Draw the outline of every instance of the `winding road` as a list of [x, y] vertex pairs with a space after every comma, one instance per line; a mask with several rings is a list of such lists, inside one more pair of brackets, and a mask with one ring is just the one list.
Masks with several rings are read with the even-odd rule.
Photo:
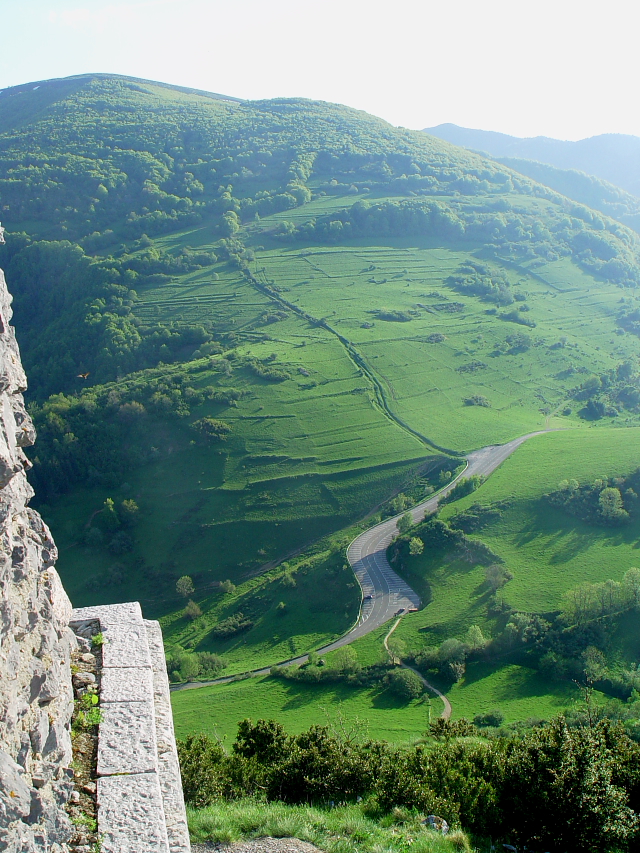
[[[378, 628], [396, 616], [420, 607], [421, 601], [416, 592], [393, 571], [386, 558], [386, 551], [393, 538], [398, 534], [397, 523], [402, 513], [378, 524], [361, 533], [352, 541], [347, 550], [347, 558], [362, 589], [363, 598], [358, 621], [352, 629], [337, 640], [318, 649], [317, 654], [329, 652], [346, 645]], [[527, 434], [502, 445], [491, 445], [467, 454], [465, 468], [442, 489], [408, 511], [416, 524], [422, 521], [425, 515], [436, 510], [441, 499], [449, 493], [461, 478], [476, 475], [487, 477], [525, 441], [549, 430], [542, 430]], [[175, 691], [226, 683], [238, 678], [238, 674], [203, 682], [190, 682], [170, 687]], [[443, 717], [447, 719], [451, 713], [451, 706], [444, 696], [418, 673], [428, 688], [444, 701]], [[278, 666], [304, 663], [309, 659], [307, 654], [279, 662]], [[259, 676], [269, 673], [271, 666], [241, 673], [245, 676]]]

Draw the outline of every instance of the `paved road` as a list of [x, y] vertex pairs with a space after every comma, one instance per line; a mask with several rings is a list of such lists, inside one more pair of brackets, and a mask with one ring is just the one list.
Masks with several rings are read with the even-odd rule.
[[[386, 551], [391, 541], [398, 533], [397, 526], [400, 515], [385, 520], [357, 536], [348, 547], [347, 556], [362, 589], [363, 599], [358, 622], [349, 632], [337, 640], [317, 650], [320, 655], [346, 645], [378, 628], [402, 612], [419, 608], [421, 601], [416, 592], [393, 571], [386, 558]], [[466, 458], [467, 464], [464, 470], [443, 489], [410, 510], [414, 523], [421, 521], [425, 515], [436, 510], [440, 500], [451, 491], [460, 478], [475, 475], [488, 476], [526, 440], [548, 431], [542, 430], [522, 436], [503, 445], [491, 445], [469, 453]], [[238, 676], [228, 676], [205, 682], [191, 682], [171, 687], [172, 690], [194, 689], [205, 686], [229, 682]], [[308, 655], [280, 661], [277, 665], [301, 664], [307, 661]], [[253, 676], [268, 674], [270, 666], [244, 673]]]

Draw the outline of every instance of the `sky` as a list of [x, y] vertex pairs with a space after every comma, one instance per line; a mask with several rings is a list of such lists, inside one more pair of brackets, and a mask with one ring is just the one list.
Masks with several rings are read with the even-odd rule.
[[446, 122], [521, 136], [543, 135], [574, 140], [602, 133], [640, 134], [637, 47], [640, 6], [630, 0], [588, 4], [582, 0], [428, 0], [422, 2], [363, 0], [127, 0], [0, 0], [0, 89], [22, 83], [91, 72], [116, 73], [211, 91], [246, 99], [299, 96], [341, 103], [378, 115], [393, 124], [418, 129]]

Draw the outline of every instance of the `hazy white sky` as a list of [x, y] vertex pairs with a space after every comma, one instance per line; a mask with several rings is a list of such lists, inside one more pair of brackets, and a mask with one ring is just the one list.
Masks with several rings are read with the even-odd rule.
[[573, 140], [609, 131], [640, 135], [638, 29], [640, 6], [631, 0], [590, 3], [583, 0], [388, 0], [124, 0], [0, 0], [0, 88], [32, 81], [89, 72], [111, 72], [188, 86], [245, 98], [300, 96], [338, 102], [374, 113], [397, 125], [420, 128], [445, 122], [525, 136], [544, 135]]

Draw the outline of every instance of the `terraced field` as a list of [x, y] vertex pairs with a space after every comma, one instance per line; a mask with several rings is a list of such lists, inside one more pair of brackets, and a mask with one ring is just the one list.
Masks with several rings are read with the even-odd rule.
[[[447, 248], [421, 248], [390, 240], [380, 246], [328, 248], [310, 247], [267, 251], [255, 264], [265, 278], [285, 289], [284, 298], [315, 317], [323, 317], [336, 332], [350, 341], [382, 384], [391, 410], [402, 420], [440, 446], [464, 451], [495, 441], [504, 441], [547, 424], [560, 425], [566, 422], [558, 416], [581, 370], [591, 373], [609, 368], [613, 356], [622, 360], [637, 351], [636, 340], [615, 338], [615, 315], [620, 296], [619, 288], [597, 283], [564, 260], [531, 271], [505, 267], [515, 291], [526, 297], [526, 320], [536, 324], [531, 329], [498, 319], [477, 296], [459, 296], [446, 281], [471, 254]], [[476, 394], [486, 397], [491, 407], [465, 406], [463, 400]], [[531, 341], [525, 350], [506, 339], [518, 333], [525, 333]], [[391, 312], [404, 316], [404, 322], [385, 319]]]

